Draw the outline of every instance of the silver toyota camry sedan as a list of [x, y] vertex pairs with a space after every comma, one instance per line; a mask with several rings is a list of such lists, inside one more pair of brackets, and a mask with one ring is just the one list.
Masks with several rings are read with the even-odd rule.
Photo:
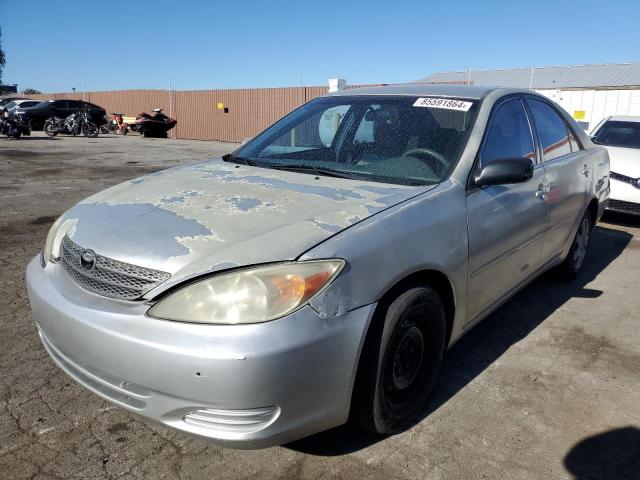
[[255, 448], [284, 443], [352, 420], [375, 433], [390, 434], [410, 427], [423, 412], [446, 350], [469, 329], [542, 272], [555, 266], [570, 278], [578, 274], [586, 258], [591, 230], [605, 207], [609, 192], [609, 161], [606, 151], [592, 142], [563, 110], [543, 97], [528, 91], [462, 86], [406, 85], [343, 91], [315, 99], [281, 119], [232, 154], [205, 162], [143, 176], [93, 195], [64, 213], [52, 226], [42, 253], [27, 266], [27, 281], [33, 316], [43, 344], [54, 361], [77, 382], [108, 401], [168, 426], [237, 448]]

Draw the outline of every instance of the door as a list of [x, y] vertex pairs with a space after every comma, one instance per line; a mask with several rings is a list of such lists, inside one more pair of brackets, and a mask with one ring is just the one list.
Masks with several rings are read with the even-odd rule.
[[548, 176], [550, 189], [547, 200], [550, 208], [549, 228], [546, 236], [543, 257], [544, 261], [550, 261], [560, 256], [565, 249], [569, 247], [576, 227], [588, 202], [588, 194], [590, 190], [591, 174], [590, 170], [591, 164], [587, 154], [581, 147], [571, 129], [556, 110], [548, 102], [528, 97], [526, 101], [538, 139]]
[[478, 159], [480, 168], [498, 159], [529, 157], [535, 162], [533, 177], [527, 182], [515, 184], [487, 186], [469, 191], [466, 198], [467, 206], [469, 249], [469, 274], [467, 290], [468, 308], [468, 321], [473, 321], [514, 290], [540, 267], [542, 250], [549, 212], [546, 200], [547, 177], [544, 167], [538, 160], [531, 126], [521, 98], [511, 98], [495, 107], [488, 125]]

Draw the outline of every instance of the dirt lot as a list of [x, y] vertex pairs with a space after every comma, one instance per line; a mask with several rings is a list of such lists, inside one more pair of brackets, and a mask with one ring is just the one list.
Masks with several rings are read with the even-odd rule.
[[422, 423], [402, 434], [381, 440], [345, 426], [286, 446], [259, 451], [236, 451], [221, 448], [150, 423], [107, 403], [75, 384], [52, 363], [40, 344], [31, 321], [23, 275], [28, 260], [38, 252], [55, 217], [87, 195], [120, 181], [175, 164], [192, 162], [231, 150], [234, 146], [207, 142], [143, 139], [139, 137], [55, 138], [35, 137], [17, 141], [0, 138], [0, 401], [0, 479], [115, 478], [256, 478], [460, 479], [465, 478], [545, 479], [567, 478], [590, 479], [640, 478], [640, 300], [637, 292], [640, 278], [640, 222], [620, 216], [609, 216], [595, 231], [586, 269], [578, 281], [568, 284], [547, 273], [467, 335], [449, 353], [437, 390]]

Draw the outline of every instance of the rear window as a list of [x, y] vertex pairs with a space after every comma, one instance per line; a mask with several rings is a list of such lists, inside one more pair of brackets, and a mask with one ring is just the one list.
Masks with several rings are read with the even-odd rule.
[[640, 122], [618, 121], [611, 120], [604, 123], [602, 127], [598, 131], [593, 140], [595, 143], [607, 146], [613, 146], [638, 149], [640, 146]]

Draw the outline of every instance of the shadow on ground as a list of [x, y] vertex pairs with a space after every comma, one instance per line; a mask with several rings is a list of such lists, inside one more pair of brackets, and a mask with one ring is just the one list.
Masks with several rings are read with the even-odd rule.
[[640, 429], [630, 426], [607, 431], [585, 439], [576, 444], [565, 457], [564, 462], [566, 469], [578, 480], [601, 480], [624, 479], [640, 479]]
[[46, 140], [58, 140], [58, 138], [57, 137], [53, 137], [25, 136], [21, 136], [19, 139], [8, 137], [2, 139], [6, 141], [18, 142], [27, 141], [27, 142], [31, 141]]
[[[422, 417], [424, 419], [446, 402], [499, 358], [511, 346], [524, 338], [562, 305], [572, 298], [598, 298], [603, 292], [584, 287], [599, 275], [612, 261], [618, 257], [629, 243], [632, 237], [629, 233], [600, 226], [594, 230], [587, 260], [579, 277], [571, 282], [564, 281], [553, 271], [547, 272], [525, 288], [506, 304], [471, 330], [448, 352], [430, 402]], [[290, 449], [314, 455], [329, 456], [342, 455], [359, 450], [380, 441], [383, 437], [365, 432], [352, 425], [347, 424], [286, 445]]]
[[640, 215], [631, 215], [610, 211], [606, 211], [603, 217], [603, 221], [609, 223], [616, 224], [628, 227], [640, 228]]

